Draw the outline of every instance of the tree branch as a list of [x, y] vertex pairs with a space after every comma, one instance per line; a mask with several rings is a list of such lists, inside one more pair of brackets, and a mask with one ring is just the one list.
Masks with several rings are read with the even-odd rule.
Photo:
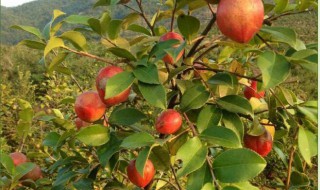
[[136, 1], [141, 12], [140, 13], [140, 14], [145, 21], [148, 26], [149, 27], [151, 31], [153, 36], [155, 36], [154, 28], [148, 20], [145, 14], [143, 9], [141, 0], [136, 0]]

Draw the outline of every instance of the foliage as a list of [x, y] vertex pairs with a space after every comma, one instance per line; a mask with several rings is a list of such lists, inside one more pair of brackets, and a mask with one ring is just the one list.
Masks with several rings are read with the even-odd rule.
[[[46, 83], [30, 83], [30, 73], [21, 73], [16, 84], [8, 89], [17, 88], [29, 99], [24, 100], [11, 96], [11, 92], [2, 84], [1, 103], [5, 103], [1, 114], [10, 120], [2, 120], [2, 133], [6, 136], [14, 135], [17, 141], [8, 144], [13, 147], [17, 147], [38, 163], [43, 157], [42, 166], [46, 177], [30, 184], [19, 184], [19, 179], [34, 166], [27, 163], [16, 169], [7, 154], [10, 147], [4, 148], [0, 155], [2, 168], [0, 186], [13, 189], [25, 185], [35, 189], [118, 189], [135, 188], [128, 180], [125, 169], [131, 159], [136, 159], [136, 166], [141, 174], [148, 158], [152, 161], [157, 171], [154, 181], [145, 188], [206, 189], [256, 189], [253, 184], [256, 177], [272, 163], [255, 152], [243, 147], [243, 136], [245, 132], [259, 137], [264, 131], [264, 125], [273, 125], [276, 131], [273, 140], [273, 150], [271, 155], [282, 161], [284, 165], [283, 172], [289, 172], [283, 179], [274, 179], [278, 182], [271, 188], [316, 188], [317, 183], [311, 183], [307, 172], [318, 165], [314, 158], [317, 154], [317, 101], [299, 99], [294, 92], [285, 86], [293, 66], [298, 66], [311, 72], [317, 70], [317, 44], [304, 44], [292, 28], [271, 25], [272, 22], [288, 14], [294, 14], [316, 6], [316, 1], [310, 1], [300, 4], [289, 3], [283, 0], [265, 4], [266, 13], [265, 24], [258, 34], [247, 44], [240, 44], [229, 40], [218, 33], [209, 35], [216, 18], [213, 6], [204, 1], [168, 0], [151, 19], [143, 8], [150, 5], [139, 0], [123, 6], [116, 0], [107, 1], [99, 0], [95, 6], [129, 7], [131, 13], [120, 18], [105, 12], [98, 18], [79, 15], [65, 16], [64, 12], [55, 9], [51, 19], [42, 31], [36, 28], [17, 25], [15, 28], [26, 32], [33, 36], [33, 40], [25, 40], [20, 43], [30, 48], [41, 50], [40, 58], [41, 68], [36, 67], [40, 77], [46, 78]], [[104, 127], [100, 120], [77, 131], [73, 121], [76, 116], [73, 107], [76, 96], [85, 89], [92, 89], [96, 72], [105, 65], [115, 65], [123, 67], [126, 71], [109, 79], [106, 86], [106, 96], [116, 95], [131, 87], [131, 94], [128, 101], [107, 110], [108, 127]], [[177, 133], [170, 135], [159, 135], [153, 127], [155, 118], [164, 110], [173, 108], [179, 111], [183, 117], [183, 126]], [[245, 100], [242, 90], [248, 84], [248, 80], [260, 81], [259, 89], [267, 92], [266, 98]], [[187, 42], [179, 44], [174, 40], [159, 42], [159, 37], [168, 32], [170, 27], [184, 36]], [[185, 51], [183, 59], [170, 66], [161, 60], [168, 54], [175, 59], [183, 49]], [[211, 16], [206, 26], [199, 26], [201, 17], [196, 13], [205, 11]], [[5, 79], [15, 78], [13, 72], [19, 71], [19, 67], [12, 70], [1, 68], [8, 74]], [[103, 46], [89, 44], [89, 35], [99, 39]], [[88, 58], [74, 61], [80, 55]], [[43, 142], [34, 147], [32, 141]], [[46, 91], [42, 95], [37, 93], [38, 89]], [[15, 131], [5, 126], [16, 126]], [[65, 25], [69, 27], [68, 31], [62, 30]]]

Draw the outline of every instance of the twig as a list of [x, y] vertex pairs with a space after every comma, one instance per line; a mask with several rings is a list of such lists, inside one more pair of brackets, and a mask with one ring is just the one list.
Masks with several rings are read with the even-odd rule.
[[173, 31], [174, 19], [175, 14], [177, 5], [177, 0], [175, 0], [174, 8], [172, 12], [171, 24], [170, 29], [171, 33]]
[[[201, 36], [207, 36], [207, 35], [212, 28], [214, 23], [215, 23], [216, 19], [216, 14], [213, 14], [212, 18], [211, 19], [208, 24], [204, 30], [201, 34]], [[204, 38], [202, 38], [199, 40], [193, 45], [188, 54], [187, 57], [191, 57], [196, 51], [197, 47], [200, 45]]]
[[196, 61], [200, 60], [200, 59], [212, 50], [220, 46], [217, 44], [215, 44], [211, 46], [198, 56], [195, 60]]
[[281, 17], [291, 15], [299, 14], [308, 12], [311, 10], [303, 10], [305, 11], [293, 12], [289, 12], [285, 13], [272, 17], [270, 17], [264, 20], [270, 21], [268, 22], [274, 21]]
[[267, 45], [267, 47], [268, 47], [275, 52], [277, 52], [277, 50], [276, 50], [264, 39], [263, 39], [261, 35], [257, 34], [256, 34], [259, 39]]
[[148, 20], [145, 14], [143, 9], [141, 0], [136, 0], [136, 1], [141, 12], [140, 13], [141, 17], [143, 18], [150, 29], [152, 33], [153, 36], [155, 36], [154, 28]]
[[212, 14], [213, 15], [216, 13], [214, 12], [212, 7], [210, 3], [206, 3], [208, 4], [208, 7], [210, 11]]
[[174, 184], [170, 181], [162, 178], [154, 178], [154, 180], [159, 180], [164, 181], [168, 183], [173, 187], [178, 190], [180, 189]]
[[81, 56], [88, 57], [96, 60], [99, 61], [112, 65], [115, 65], [115, 63], [110, 60], [104, 59], [95, 55], [85, 52], [81, 51], [77, 51], [67, 47], [64, 47], [62, 48], [73, 53], [77, 54]]
[[180, 185], [175, 172], [173, 166], [170, 165], [171, 170], [173, 174], [175, 180], [179, 190], [183, 190], [182, 189]]
[[139, 14], [140, 14], [142, 13], [137, 10], [125, 4], [121, 4], [124, 6], [127, 8], [128, 8]]

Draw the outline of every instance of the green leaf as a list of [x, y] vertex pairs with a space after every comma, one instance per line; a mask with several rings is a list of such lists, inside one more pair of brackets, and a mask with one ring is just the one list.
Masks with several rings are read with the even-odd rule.
[[18, 25], [15, 25], [10, 27], [11, 28], [21, 30], [22, 30], [34, 35], [40, 39], [43, 39], [43, 37], [39, 29], [29, 26]]
[[153, 62], [155, 62], [162, 59], [167, 53], [165, 50], [172, 48], [175, 44], [176, 45], [180, 43], [180, 41], [175, 39], [169, 39], [171, 40], [162, 41], [158, 42], [151, 50], [149, 54], [149, 59], [153, 57], [154, 55], [157, 59]]
[[160, 84], [158, 73], [158, 70], [156, 65], [154, 64], [150, 64], [147, 66], [137, 66], [133, 71], [133, 73], [138, 80], [144, 83], [151, 84]]
[[300, 42], [297, 38], [297, 36], [296, 32], [292, 29], [285, 27], [278, 27], [268, 26], [264, 26], [259, 30], [262, 32], [263, 32], [267, 33], [271, 35], [271, 41], [280, 42], [285, 43], [289, 45], [293, 48], [297, 50], [305, 49], [306, 48], [303, 43], [302, 45]]
[[167, 101], [165, 89], [163, 86], [164, 85], [157, 85], [147, 84], [140, 82], [138, 84], [139, 89], [146, 101], [150, 104], [154, 106], [162, 109], [166, 109], [167, 105]]
[[283, 12], [286, 8], [289, 3], [289, 0], [275, 0], [276, 4], [274, 10], [277, 14], [278, 12], [278, 14]]
[[143, 34], [147, 34], [145, 35], [150, 36], [152, 35], [149, 30], [145, 28], [142, 26], [135, 24], [133, 24], [131, 25], [126, 29], [134, 32], [142, 33]]
[[35, 49], [44, 50], [46, 45], [47, 44], [45, 44], [42, 42], [30, 40], [23, 40], [19, 42], [18, 45], [24, 45], [30, 48]]
[[136, 160], [135, 165], [136, 168], [139, 174], [143, 177], [144, 175], [144, 171], [145, 165], [148, 159], [150, 152], [152, 148], [148, 147], [147, 147], [143, 149], [139, 154]]
[[100, 18], [99, 21], [100, 21], [101, 33], [104, 36], [106, 36], [109, 28], [110, 20], [111, 22], [111, 17], [109, 13], [108, 12], [104, 12]]
[[5, 154], [2, 152], [0, 152], [0, 162], [2, 165], [10, 175], [13, 175], [15, 171], [15, 167], [12, 159], [9, 155]]
[[120, 73], [119, 73], [108, 79], [107, 83], [106, 81], [105, 95], [105, 99], [107, 99], [115, 96], [130, 88], [130, 87], [134, 81], [135, 78], [132, 72], [125, 71]]
[[35, 168], [36, 164], [28, 162], [24, 163], [23, 163], [17, 166], [16, 167], [15, 172], [13, 176], [13, 180], [15, 181], [21, 178], [26, 174]]
[[111, 20], [108, 26], [108, 30], [107, 32], [110, 39], [113, 40], [117, 38], [118, 38], [121, 28], [123, 20]]
[[217, 104], [224, 109], [230, 112], [243, 114], [245, 115], [249, 115], [253, 117], [253, 112], [252, 107], [248, 100], [240, 96], [236, 95], [228, 95], [217, 100]]
[[90, 18], [88, 21], [88, 23], [91, 29], [95, 32], [100, 35], [102, 35], [102, 30], [101, 25], [99, 20], [94, 18]]
[[159, 146], [157, 146], [153, 148], [150, 154], [149, 158], [152, 162], [154, 166], [157, 171], [162, 171], [164, 172], [169, 170], [170, 168], [170, 155], [167, 149], [163, 147]]
[[89, 146], [99, 146], [104, 144], [108, 142], [109, 138], [109, 135], [108, 128], [105, 127], [100, 125], [93, 125], [81, 129], [76, 135], [77, 139], [78, 139], [85, 144]]
[[112, 48], [108, 48], [108, 52], [109, 51], [113, 54], [119, 57], [128, 59], [128, 60], [132, 61], [136, 61], [136, 59], [134, 55], [129, 51], [125, 49], [117, 47], [110, 47]]
[[121, 0], [99, 0], [99, 1], [95, 3], [94, 8], [100, 6], [106, 6], [115, 5]]
[[94, 184], [94, 180], [92, 179], [83, 178], [73, 183], [73, 186], [78, 190], [83, 190], [94, 189], [93, 182]]
[[138, 133], [134, 133], [134, 134], [127, 137], [122, 141], [121, 146], [121, 147], [129, 149], [133, 149], [142, 147], [146, 146], [150, 146], [154, 144], [155, 142], [155, 140], [153, 136], [145, 132], [140, 132]]
[[181, 111], [186, 112], [192, 109], [196, 109], [200, 108], [208, 101], [210, 94], [203, 85], [196, 85], [191, 88], [188, 88], [182, 96], [181, 101], [180, 107]]
[[298, 112], [306, 116], [306, 118], [307, 118], [314, 122], [314, 123], [318, 123], [318, 110], [317, 108], [313, 108], [307, 107], [297, 106], [298, 110]]
[[186, 133], [184, 134], [182, 134], [175, 138], [171, 139], [167, 142], [168, 149], [170, 153], [170, 155], [174, 156], [180, 148], [188, 139], [188, 134]]
[[58, 144], [59, 140], [61, 136], [56, 132], [51, 132], [47, 134], [42, 144], [45, 146], [54, 147], [56, 147]]
[[68, 55], [69, 54], [65, 52], [61, 52], [63, 53], [60, 53], [52, 59], [52, 61], [48, 67], [48, 73], [52, 73], [55, 69], [57, 65], [58, 65], [64, 61]]
[[63, 39], [68, 40], [71, 44], [72, 42], [73, 46], [79, 50], [84, 51], [86, 51], [87, 48], [87, 44], [86, 39], [80, 32], [74, 31], [66, 31], [68, 32], [64, 32], [60, 37]]
[[211, 126], [203, 131], [200, 135], [200, 138], [206, 141], [211, 145], [215, 145], [222, 146], [228, 148], [240, 148], [242, 147], [240, 139], [234, 131], [230, 129], [218, 126]]
[[181, 73], [190, 67], [188, 66], [184, 65], [186, 66], [182, 66], [174, 69], [170, 71], [167, 81], [164, 83], [167, 83], [173, 79], [173, 77], [174, 77], [180, 73]]
[[302, 189], [304, 187], [309, 186], [310, 182], [308, 176], [306, 174], [298, 172], [299, 171], [294, 171], [291, 173], [290, 180], [290, 187], [296, 189]]
[[89, 26], [88, 19], [89, 21], [90, 17], [82, 15], [71, 15], [67, 17], [62, 21], [72, 24], [80, 24], [84, 25]]
[[177, 21], [178, 26], [179, 30], [184, 37], [190, 42], [192, 41], [197, 34], [200, 28], [200, 22], [197, 18], [192, 16], [186, 15], [181, 14], [178, 18]]
[[97, 153], [99, 160], [100, 164], [104, 167], [109, 163], [109, 161], [113, 155], [117, 152], [121, 150], [120, 146], [122, 142], [122, 141], [118, 139], [114, 133], [111, 133], [110, 136], [110, 140], [105, 144], [98, 148]]
[[141, 15], [140, 14], [136, 12], [133, 12], [129, 14], [124, 17], [123, 20], [122, 28], [125, 29], [127, 29], [129, 25], [130, 25], [139, 19]]
[[77, 174], [76, 172], [72, 171], [66, 171], [68, 172], [61, 173], [61, 174], [57, 176], [56, 180], [54, 181], [52, 185], [54, 186], [52, 187], [55, 187], [61, 185], [63, 186], [64, 185], [70, 180], [76, 176]]
[[248, 149], [230, 149], [220, 154], [214, 159], [213, 166], [213, 170], [215, 175], [218, 180], [224, 183], [233, 183], [245, 181], [249, 180], [253, 178], [263, 171], [266, 165], [266, 161], [258, 154]]
[[30, 122], [32, 121], [34, 114], [34, 112], [32, 108], [28, 108], [21, 110], [19, 113], [19, 118], [22, 120]]
[[64, 47], [65, 46], [63, 40], [61, 38], [55, 37], [51, 37], [44, 50], [44, 56], [45, 58], [47, 54], [55, 48], [62, 47]]
[[316, 135], [309, 131], [310, 130], [305, 129], [302, 127], [299, 128], [298, 137], [298, 144], [299, 150], [302, 156], [307, 163], [308, 165], [312, 166], [311, 158], [314, 156], [316, 156], [318, 152], [318, 141]]
[[212, 177], [210, 172], [210, 168], [207, 163], [204, 163], [202, 167], [199, 169], [191, 173], [188, 177], [188, 179], [186, 189], [188, 190], [192, 190], [201, 189], [206, 183], [210, 183], [212, 181]]
[[123, 125], [127, 126], [132, 125], [146, 118], [146, 116], [140, 111], [136, 109], [132, 108], [126, 108], [124, 109], [118, 109], [113, 111], [110, 116], [109, 119], [110, 124], [119, 125]]
[[181, 160], [183, 165], [181, 169], [179, 169], [177, 173], [177, 177], [179, 178], [188, 174], [195, 171], [201, 167], [205, 161], [207, 153], [207, 148], [203, 146], [199, 138], [198, 137], [194, 137], [186, 142], [178, 151], [175, 159], [177, 160]]
[[212, 126], [214, 126], [218, 125], [221, 119], [222, 115], [221, 110], [217, 108], [218, 107], [211, 105], [209, 105], [203, 108], [198, 116], [197, 121], [197, 128], [199, 133]]
[[239, 139], [243, 139], [244, 131], [244, 126], [240, 118], [237, 114], [225, 111], [223, 113], [222, 121], [225, 127], [230, 129], [232, 130], [238, 135]]
[[224, 85], [229, 87], [232, 88], [236, 85], [238, 85], [238, 80], [234, 80], [234, 77], [229, 73], [219, 72], [221, 73], [217, 73], [210, 78], [207, 82], [209, 83], [207, 84], [214, 85]]
[[286, 60], [284, 56], [277, 54], [276, 54], [272, 51], [267, 51], [262, 54], [260, 54], [258, 59], [257, 64], [260, 69], [262, 73], [263, 83], [263, 88], [267, 89], [270, 88], [274, 87], [285, 81], [289, 75], [291, 66], [289, 62]]

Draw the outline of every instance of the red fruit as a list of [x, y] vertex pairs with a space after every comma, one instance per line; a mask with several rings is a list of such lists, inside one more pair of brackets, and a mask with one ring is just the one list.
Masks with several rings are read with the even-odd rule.
[[119, 67], [113, 66], [109, 66], [100, 70], [97, 77], [96, 78], [96, 87], [98, 91], [100, 97], [104, 104], [108, 107], [121, 103], [127, 100], [130, 93], [130, 88], [129, 88], [117, 95], [113, 97], [107, 99], [103, 98], [105, 97], [105, 90], [106, 84], [108, 79], [119, 73], [123, 72], [123, 70]]
[[106, 110], [106, 107], [100, 99], [98, 93], [94, 91], [89, 91], [83, 93], [77, 97], [75, 104], [75, 111], [78, 117], [82, 120], [86, 122], [90, 122], [91, 123], [98, 120], [99, 119], [103, 116]]
[[76, 118], [75, 121], [76, 128], [79, 130], [83, 127], [86, 127], [90, 125], [90, 123], [84, 121], [79, 118]]
[[253, 97], [257, 98], [259, 99], [264, 97], [265, 95], [265, 91], [263, 91], [257, 92], [257, 81], [252, 81], [251, 84], [250, 88], [249, 86], [246, 86], [244, 92], [244, 96], [249, 100]]
[[10, 156], [12, 159], [15, 166], [17, 166], [26, 162], [27, 162], [27, 158], [23, 153], [17, 152], [13, 152], [15, 153], [11, 153]]
[[217, 24], [221, 32], [226, 36], [237, 42], [242, 43], [246, 43], [250, 41], [253, 37], [260, 29], [262, 26], [264, 18], [264, 8], [263, 4], [261, 0], [220, 0], [218, 6], [216, 15], [217, 19]]
[[37, 165], [36, 164], [35, 168], [22, 177], [22, 179], [30, 179], [34, 181], [36, 181], [41, 178], [42, 178], [42, 173], [41, 168]]
[[[180, 40], [178, 41], [182, 42], [184, 41], [183, 37], [180, 34], [173, 32], [169, 32], [160, 37], [160, 42], [169, 40], [173, 39]], [[164, 62], [171, 64], [175, 64], [182, 56], [184, 52], [184, 50], [182, 50], [178, 55], [176, 58], [176, 60], [174, 60], [171, 56], [167, 54], [163, 59]], [[172, 47], [179, 47], [179, 44], [175, 45]]]
[[156, 129], [159, 133], [164, 134], [172, 134], [179, 130], [182, 124], [182, 118], [179, 112], [176, 111], [172, 109], [169, 109], [161, 114], [157, 119], [156, 122]]
[[144, 174], [143, 177], [140, 175], [136, 168], [135, 164], [136, 160], [132, 160], [129, 164], [127, 168], [127, 174], [130, 181], [137, 186], [143, 188], [149, 184], [153, 178], [155, 174], [155, 170], [153, 164], [150, 160], [147, 160], [144, 170]]
[[247, 148], [251, 149], [259, 154], [264, 157], [268, 155], [272, 148], [272, 137], [268, 131], [266, 130], [262, 135], [258, 136], [253, 136], [246, 134], [244, 137], [244, 143]]

